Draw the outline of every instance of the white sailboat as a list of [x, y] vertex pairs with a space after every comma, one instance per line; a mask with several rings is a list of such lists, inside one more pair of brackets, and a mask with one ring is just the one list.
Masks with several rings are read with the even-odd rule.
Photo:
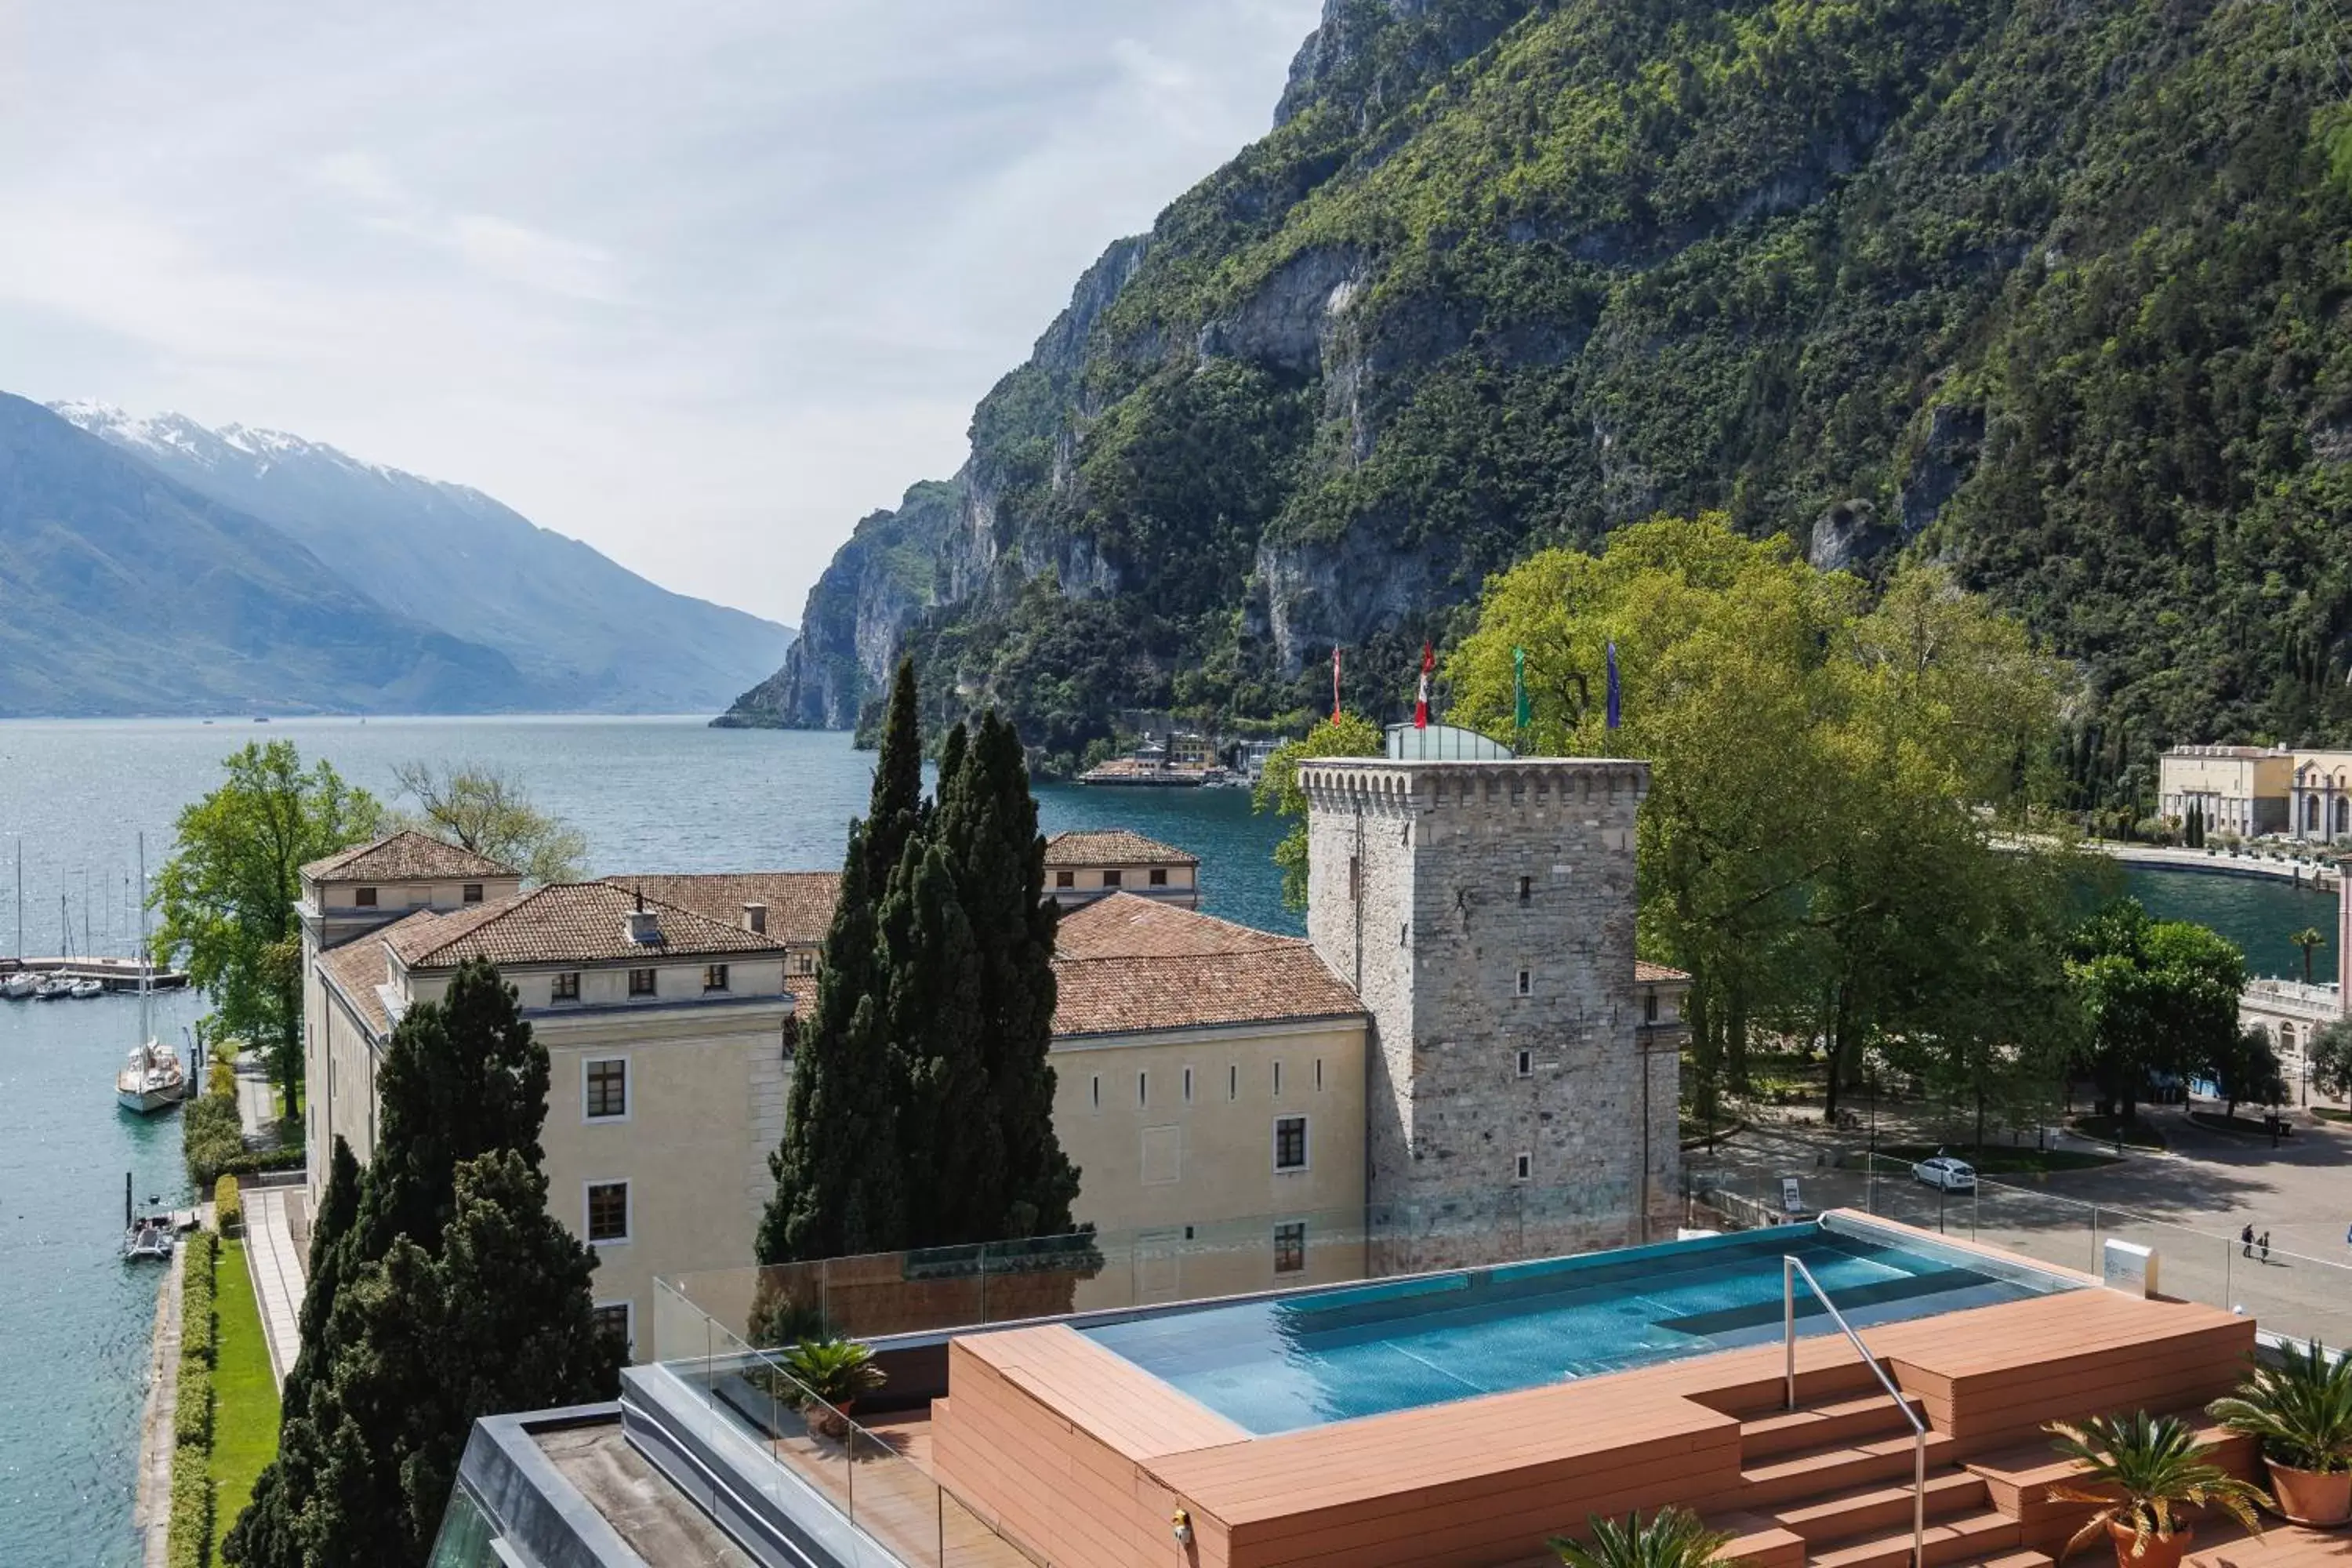
[[187, 1088], [186, 1073], [172, 1046], [158, 1042], [152, 1034], [152, 961], [148, 949], [142, 835], [139, 840], [141, 925], [138, 1039], [117, 1079], [118, 1102], [123, 1109], [143, 1115], [163, 1110], [185, 1098]]

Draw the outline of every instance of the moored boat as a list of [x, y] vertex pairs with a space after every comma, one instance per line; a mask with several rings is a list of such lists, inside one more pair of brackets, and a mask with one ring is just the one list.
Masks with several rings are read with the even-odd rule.
[[70, 994], [74, 999], [90, 999], [103, 994], [105, 990], [104, 982], [95, 978], [84, 978], [72, 983]]
[[33, 1000], [45, 1001], [68, 999], [72, 994], [75, 982], [59, 974], [42, 977], [32, 994]]
[[22, 971], [0, 979], [0, 996], [8, 999], [30, 999], [46, 977], [34, 972]]
[[141, 921], [138, 1039], [117, 1079], [118, 1102], [123, 1109], [146, 1116], [184, 1100], [187, 1092], [187, 1075], [176, 1053], [170, 1045], [158, 1042], [151, 1033], [151, 977], [153, 967], [146, 927], [146, 891], [142, 836], [140, 842], [140, 903]]
[[138, 1217], [126, 1230], [121, 1247], [123, 1257], [129, 1260], [152, 1259], [169, 1260], [176, 1241], [170, 1219], [165, 1215]]

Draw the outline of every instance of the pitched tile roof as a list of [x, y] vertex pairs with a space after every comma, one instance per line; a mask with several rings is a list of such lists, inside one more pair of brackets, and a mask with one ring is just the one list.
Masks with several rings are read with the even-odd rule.
[[1124, 829], [1066, 831], [1051, 837], [1045, 847], [1046, 866], [1120, 866], [1166, 864], [1199, 865], [1198, 858], [1181, 848], [1166, 845]]
[[627, 918], [637, 903], [632, 891], [609, 883], [551, 884], [518, 897], [421, 921], [412, 917], [383, 934], [408, 968], [448, 969], [469, 958], [484, 958], [499, 964], [615, 962], [647, 956], [675, 958], [747, 953], [782, 953], [783, 942], [647, 897], [644, 906], [656, 915], [662, 941], [658, 945], [637, 944], [627, 938]]
[[372, 933], [366, 937], [321, 952], [319, 962], [340, 989], [348, 997], [368, 1028], [381, 1035], [392, 1025], [376, 988], [385, 982], [387, 968], [385, 943], [398, 935], [408, 933], [445, 918], [430, 910], [422, 910]]
[[1637, 984], [1662, 982], [1688, 982], [1692, 977], [1686, 973], [1668, 966], [1637, 959], [1634, 967], [1634, 978]]
[[318, 880], [415, 880], [437, 879], [481, 879], [516, 877], [520, 873], [489, 858], [414, 830], [402, 830], [366, 845], [357, 846], [300, 867], [302, 876]]
[[1278, 936], [1126, 894], [1117, 894], [1074, 912], [1061, 922], [1055, 964], [1058, 993], [1053, 1030], [1059, 1037], [1289, 1020], [1361, 1017], [1362, 1005], [1302, 939]]
[[814, 945], [824, 942], [837, 899], [841, 877], [835, 870], [725, 874], [684, 874], [606, 877], [604, 881], [632, 890], [641, 888], [648, 897], [731, 925], [741, 925], [743, 905], [757, 902], [768, 905], [767, 935], [787, 943]]

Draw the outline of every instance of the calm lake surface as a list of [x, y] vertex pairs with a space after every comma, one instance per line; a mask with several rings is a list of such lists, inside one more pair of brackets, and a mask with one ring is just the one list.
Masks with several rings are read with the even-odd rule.
[[[0, 722], [0, 945], [17, 952], [13, 867], [21, 843], [25, 871], [24, 952], [54, 954], [68, 925], [74, 951], [128, 952], [136, 938], [134, 847], [144, 831], [151, 867], [166, 854], [176, 811], [217, 784], [219, 759], [250, 741], [285, 739], [386, 796], [401, 761], [480, 762], [517, 773], [540, 802], [586, 834], [593, 872], [837, 868], [846, 823], [865, 807], [872, 761], [840, 735], [709, 730], [699, 719], [499, 719], [373, 721]], [[148, 1347], [160, 1270], [125, 1266], [116, 1255], [123, 1173], [132, 1173], [140, 1194], [184, 1204], [176, 1115], [139, 1122], [114, 1109], [110, 1077], [135, 1028], [135, 1002], [110, 999], [39, 1005], [0, 1002], [0, 1561], [126, 1568], [139, 1560], [130, 1521]], [[1060, 784], [1037, 790], [1045, 830], [1120, 825], [1199, 855], [1208, 911], [1255, 926], [1297, 931], [1303, 922], [1282, 906], [1270, 853], [1278, 833], [1240, 791], [1103, 790]], [[2285, 934], [2310, 923], [2330, 930], [2330, 900], [2273, 882], [2136, 869], [2127, 883], [2159, 916], [2201, 919], [2244, 945], [2256, 973], [2300, 969]], [[173, 1037], [202, 1008], [196, 998], [163, 1000], [159, 1028]]]

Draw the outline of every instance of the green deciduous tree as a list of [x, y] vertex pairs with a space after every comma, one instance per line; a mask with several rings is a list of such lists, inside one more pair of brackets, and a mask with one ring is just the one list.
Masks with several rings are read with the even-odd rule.
[[2310, 1036], [2305, 1047], [2311, 1080], [2325, 1095], [2338, 1098], [2352, 1096], [2352, 1019], [2339, 1017], [2326, 1023]]
[[2071, 938], [2068, 965], [2082, 1000], [2087, 1027], [2084, 1062], [2097, 1085], [2102, 1110], [2116, 1110], [2126, 1120], [2134, 1119], [2141, 1089], [2150, 1073], [2183, 1074], [2209, 1068], [2234, 1053], [2239, 1034], [2238, 1007], [2244, 983], [2243, 953], [2218, 934], [2188, 921], [2154, 921], [2135, 900], [2116, 900], [2083, 922]]
[[351, 786], [323, 760], [306, 771], [291, 742], [252, 744], [224, 761], [226, 781], [178, 815], [174, 849], [157, 875], [152, 897], [163, 918], [153, 942], [157, 952], [183, 952], [190, 977], [210, 998], [221, 1033], [245, 1037], [266, 1053], [273, 1076], [293, 1103], [302, 1073], [300, 931], [296, 911], [301, 865], [375, 837], [383, 822], [382, 807], [370, 795]]
[[1284, 816], [1289, 825], [1273, 857], [1282, 871], [1285, 901], [1294, 909], [1304, 909], [1307, 900], [1307, 802], [1297, 776], [1301, 763], [1319, 757], [1379, 756], [1385, 743], [1381, 728], [1365, 717], [1342, 712], [1339, 717], [1319, 721], [1304, 738], [1285, 742], [1271, 753], [1254, 789], [1254, 809]]
[[521, 871], [526, 880], [537, 884], [574, 881], [583, 877], [587, 846], [584, 835], [534, 805], [518, 775], [482, 763], [445, 763], [414, 761], [395, 766], [394, 776], [401, 797], [415, 803], [415, 809], [401, 815], [401, 824]]

